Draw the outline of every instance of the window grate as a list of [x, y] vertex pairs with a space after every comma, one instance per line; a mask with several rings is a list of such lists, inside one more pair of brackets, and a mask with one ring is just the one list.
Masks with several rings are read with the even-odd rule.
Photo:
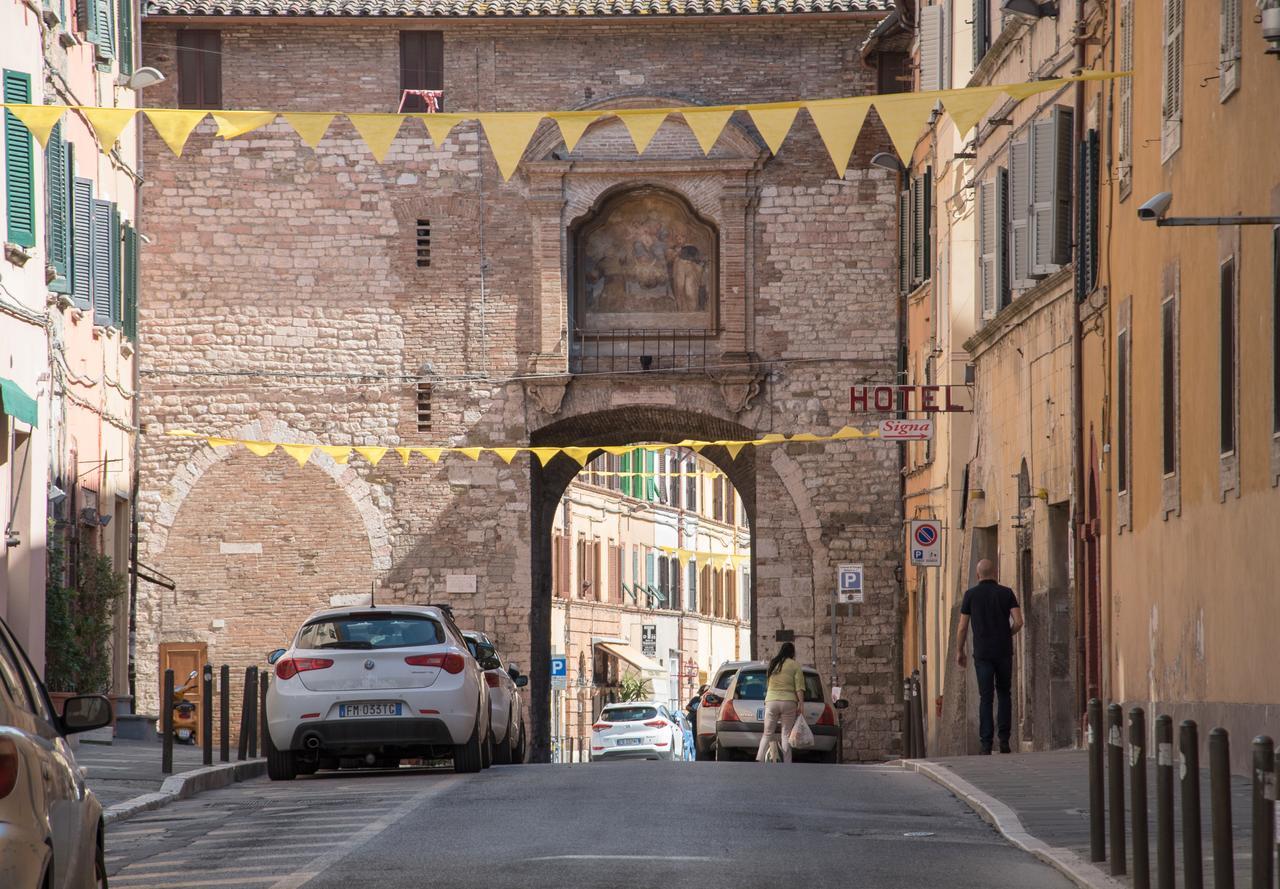
[[418, 432], [430, 432], [432, 428], [432, 384], [428, 382], [418, 382], [416, 388], [416, 423]]
[[431, 266], [431, 227], [430, 220], [419, 218], [416, 222], [416, 263], [418, 268], [426, 268]]

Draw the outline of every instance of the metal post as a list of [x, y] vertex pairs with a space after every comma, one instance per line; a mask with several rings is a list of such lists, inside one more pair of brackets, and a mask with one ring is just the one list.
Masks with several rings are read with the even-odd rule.
[[250, 759], [256, 758], [258, 753], [257, 734], [258, 668], [254, 666], [249, 668], [250, 675], [245, 704], [247, 719], [246, 732], [248, 736], [248, 755]]
[[1229, 736], [1227, 730], [1219, 727], [1210, 732], [1208, 744], [1209, 748], [1210, 782], [1212, 825], [1212, 852], [1215, 889], [1234, 889], [1234, 851], [1232, 833], [1232, 811], [1231, 802]]
[[229, 748], [229, 733], [230, 711], [229, 691], [230, 675], [229, 666], [225, 664], [220, 667], [219, 680], [219, 700], [220, 710], [219, 714], [220, 734], [220, 762], [226, 762], [230, 761]]
[[259, 709], [258, 713], [259, 747], [265, 757], [267, 750], [267, 735], [268, 731], [266, 715], [266, 699], [269, 680], [267, 672], [263, 671], [259, 677]]
[[1252, 889], [1274, 889], [1273, 867], [1274, 859], [1274, 810], [1276, 793], [1275, 748], [1271, 737], [1263, 735], [1255, 738], [1253, 742], [1252, 806]]
[[903, 754], [904, 759], [913, 758], [914, 745], [913, 738], [913, 722], [911, 714], [911, 685], [909, 676], [903, 679], [903, 712], [902, 716]]
[[174, 670], [166, 669], [164, 674], [163, 691], [163, 696], [161, 704], [162, 722], [162, 773], [171, 774], [173, 770], [173, 708], [174, 686]]
[[1155, 721], [1157, 813], [1156, 823], [1157, 837], [1157, 889], [1174, 889], [1174, 845], [1172, 719], [1166, 715], [1159, 715]]
[[1145, 715], [1141, 707], [1132, 707], [1129, 716], [1129, 745], [1131, 829], [1134, 889], [1150, 889], [1150, 873], [1148, 827], [1148, 806], [1147, 793]]
[[913, 671], [912, 678], [912, 735], [915, 747], [914, 756], [919, 759], [927, 756], [924, 733], [923, 718], [923, 701], [919, 671]]
[[1108, 708], [1107, 764], [1109, 820], [1110, 833], [1109, 840], [1111, 851], [1110, 860], [1110, 875], [1124, 875], [1127, 869], [1124, 812], [1124, 770], [1123, 730], [1124, 718], [1121, 705], [1113, 703]]
[[237, 759], [242, 762], [247, 758], [248, 748], [248, 728], [249, 712], [248, 701], [252, 700], [252, 693], [250, 684], [252, 668], [245, 668], [245, 674], [240, 713], [238, 737], [238, 744]]
[[213, 694], [213, 673], [211, 665], [206, 663], [203, 668], [202, 675], [201, 720], [201, 734], [203, 753], [203, 764], [207, 766], [213, 764], [213, 714], [212, 710]]
[[1087, 740], [1090, 810], [1090, 861], [1097, 862], [1106, 860], [1105, 837], [1106, 836], [1102, 730], [1102, 707], [1100, 699], [1094, 698], [1089, 700], [1087, 707]]
[[1181, 800], [1184, 883], [1186, 889], [1203, 889], [1203, 875], [1200, 794], [1200, 781], [1197, 724], [1192, 720], [1184, 720], [1180, 727], [1181, 784], [1180, 789]]

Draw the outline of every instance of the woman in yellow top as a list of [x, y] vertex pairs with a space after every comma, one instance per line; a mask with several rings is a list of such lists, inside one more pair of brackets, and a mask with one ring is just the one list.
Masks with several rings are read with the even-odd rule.
[[764, 762], [773, 735], [781, 722], [781, 745], [784, 763], [793, 762], [789, 736], [798, 716], [802, 715], [805, 683], [802, 668], [795, 659], [795, 649], [792, 642], [784, 642], [768, 666], [763, 734], [756, 758], [758, 762]]

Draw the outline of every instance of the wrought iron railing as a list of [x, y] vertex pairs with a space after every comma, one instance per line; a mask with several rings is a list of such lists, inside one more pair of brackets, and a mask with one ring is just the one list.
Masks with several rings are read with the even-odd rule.
[[570, 352], [570, 372], [578, 373], [622, 372], [644, 370], [670, 370], [705, 369], [716, 334], [712, 329], [673, 329], [625, 328], [596, 331], [575, 330]]

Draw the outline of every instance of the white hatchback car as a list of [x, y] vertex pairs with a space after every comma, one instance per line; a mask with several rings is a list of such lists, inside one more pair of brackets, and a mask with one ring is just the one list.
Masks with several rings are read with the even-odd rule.
[[641, 759], [684, 760], [684, 732], [677, 718], [662, 704], [655, 702], [631, 702], [605, 705], [592, 727], [591, 760]]
[[[743, 664], [738, 670], [724, 693], [724, 698], [716, 718], [716, 760], [721, 761], [736, 759], [755, 759], [762, 738], [767, 680], [767, 662], [757, 661]], [[814, 748], [795, 751], [794, 758], [829, 763], [837, 763], [840, 731], [835, 712], [848, 706], [848, 702], [842, 699], [833, 705], [819, 673], [807, 666], [803, 670], [805, 685], [804, 715], [814, 735]]]
[[279, 649], [269, 657], [276, 674], [267, 691], [268, 773], [272, 780], [289, 780], [322, 767], [337, 767], [342, 759], [361, 758], [369, 765], [396, 766], [401, 758], [452, 756], [457, 772], [477, 772], [493, 761], [488, 688], [481, 669], [446, 609], [433, 606], [391, 606], [323, 610], [308, 617], [288, 650]]
[[724, 699], [724, 694], [740, 667], [751, 662], [747, 661], [725, 661], [716, 671], [710, 683], [703, 688], [694, 711], [696, 758], [701, 761], [715, 759], [716, 725], [717, 716]]
[[496, 647], [486, 634], [476, 631], [464, 631], [464, 637], [472, 654], [485, 672], [484, 676], [489, 689], [492, 733], [494, 738], [495, 762], [499, 764], [523, 763], [526, 756], [527, 737], [522, 700], [519, 690], [528, 686], [528, 677], [520, 674], [515, 664], [504, 664]]

